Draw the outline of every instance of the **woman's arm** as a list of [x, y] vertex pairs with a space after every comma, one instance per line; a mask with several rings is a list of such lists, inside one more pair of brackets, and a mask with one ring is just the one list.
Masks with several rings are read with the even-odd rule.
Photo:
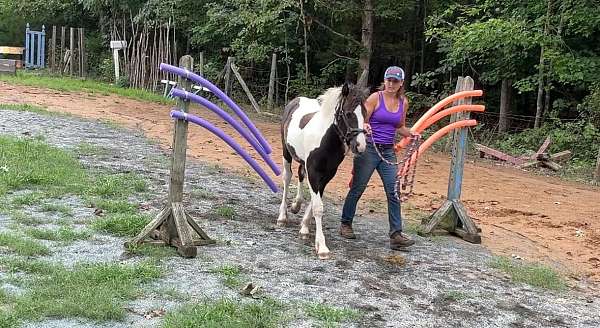
[[408, 112], [409, 105], [408, 101], [405, 96], [403, 98], [404, 103], [403, 108], [403, 116], [400, 124], [397, 129], [397, 132], [404, 137], [408, 137], [412, 136], [412, 132], [407, 128], [405, 124], [407, 112]]
[[367, 132], [367, 134], [371, 134], [370, 119], [371, 116], [375, 109], [378, 105], [379, 98], [378, 96], [378, 92], [375, 92], [368, 97], [364, 104], [366, 111], [366, 115], [364, 119], [364, 127], [363, 127]]

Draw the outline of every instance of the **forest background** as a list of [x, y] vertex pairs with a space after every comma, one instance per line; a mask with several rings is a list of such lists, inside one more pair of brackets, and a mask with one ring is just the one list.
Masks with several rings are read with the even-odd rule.
[[[276, 54], [276, 107], [270, 111], [280, 112], [286, 101], [298, 95], [315, 96], [327, 88], [349, 80], [374, 90], [381, 83], [383, 72], [388, 65], [399, 65], [406, 70], [408, 96], [411, 102], [411, 119], [418, 117], [441, 98], [453, 93], [457, 77], [469, 75], [475, 79], [476, 87], [484, 90], [485, 113], [475, 115], [480, 123], [472, 135], [478, 141], [515, 155], [535, 151], [547, 136], [553, 138], [550, 153], [569, 149], [574, 155], [563, 173], [590, 181], [600, 178], [600, 4], [597, 0], [479, 0], [461, 1], [439, 0], [392, 1], [386, 0], [339, 1], [323, 0], [238, 0], [220, 1], [202, 0], [122, 1], [100, 0], [34, 0], [26, 1], [0, 0], [0, 46], [24, 46], [26, 22], [38, 30], [43, 26], [84, 27], [89, 78], [114, 82], [112, 55], [109, 46], [111, 40], [128, 40], [128, 61], [124, 65], [125, 75], [115, 84], [125, 87], [138, 87], [160, 92], [160, 84], [148, 71], [155, 69], [148, 61], [158, 53], [171, 63], [186, 53], [198, 59], [201, 52], [203, 56], [202, 72], [208, 79], [221, 83], [227, 58], [233, 55], [242, 75], [255, 97], [265, 106], [273, 55]], [[243, 102], [243, 91], [233, 89], [234, 97]]]

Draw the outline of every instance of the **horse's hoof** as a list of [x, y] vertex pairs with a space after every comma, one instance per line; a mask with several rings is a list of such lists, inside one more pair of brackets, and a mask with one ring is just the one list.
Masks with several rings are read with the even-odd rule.
[[302, 204], [302, 202], [294, 202], [290, 208], [290, 211], [294, 214], [300, 213], [298, 212], [300, 211]]
[[300, 236], [300, 238], [303, 240], [308, 240], [309, 238], [309, 233], [302, 233], [301, 231]]
[[277, 220], [276, 223], [277, 226], [280, 227], [285, 227], [287, 224], [287, 220]]
[[326, 260], [330, 258], [330, 252], [321, 252], [323, 253], [318, 253], [318, 256], [320, 260]]

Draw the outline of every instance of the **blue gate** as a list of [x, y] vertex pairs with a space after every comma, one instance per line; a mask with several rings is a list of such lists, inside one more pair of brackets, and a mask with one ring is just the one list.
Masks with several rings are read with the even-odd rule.
[[45, 68], [45, 27], [43, 24], [41, 32], [31, 30], [28, 22], [26, 28], [25, 53], [25, 68]]

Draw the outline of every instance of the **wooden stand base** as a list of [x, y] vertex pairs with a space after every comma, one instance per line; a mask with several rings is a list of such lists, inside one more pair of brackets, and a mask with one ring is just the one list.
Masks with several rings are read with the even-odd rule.
[[457, 235], [468, 242], [480, 244], [481, 242], [481, 238], [479, 234], [480, 230], [468, 215], [466, 209], [459, 200], [446, 200], [443, 205], [439, 208], [428, 218], [424, 218], [422, 223], [424, 227], [424, 234], [431, 234], [436, 227], [439, 227]]
[[[197, 256], [197, 250], [196, 246], [206, 245], [215, 243], [185, 211], [182, 203], [169, 203], [161, 210], [154, 220], [147, 224], [145, 228], [135, 237], [129, 241], [125, 243], [125, 247], [147, 243], [162, 245], [170, 245], [177, 248], [177, 252], [183, 257], [188, 258], [192, 258]], [[145, 239], [150, 237], [150, 240]]]

